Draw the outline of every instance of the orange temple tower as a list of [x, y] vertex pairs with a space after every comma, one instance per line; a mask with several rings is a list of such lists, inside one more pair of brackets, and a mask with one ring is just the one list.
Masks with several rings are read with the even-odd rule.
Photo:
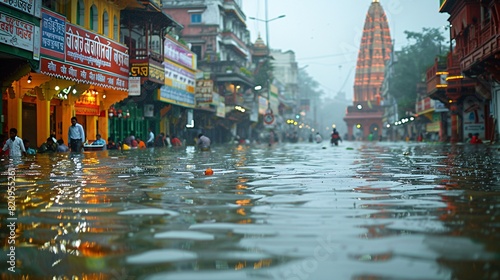
[[348, 107], [344, 121], [347, 123], [349, 139], [358, 139], [367, 140], [370, 133], [374, 139], [377, 139], [382, 130], [382, 121], [384, 109], [381, 105], [381, 88], [384, 80], [385, 70], [385, 63], [390, 57], [392, 49], [392, 42], [387, 18], [379, 0], [373, 0], [368, 11], [365, 21], [356, 67], [354, 86], [354, 94], [353, 105]]

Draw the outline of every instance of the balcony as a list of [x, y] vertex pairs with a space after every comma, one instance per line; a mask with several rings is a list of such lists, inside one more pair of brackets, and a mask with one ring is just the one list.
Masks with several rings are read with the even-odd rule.
[[245, 15], [237, 3], [233, 0], [224, 0], [224, 2], [223, 6], [226, 13], [233, 13], [237, 19], [238, 18], [241, 22], [242, 24], [246, 26], [246, 17]]
[[436, 58], [434, 65], [427, 70], [426, 75], [426, 89], [427, 95], [432, 99], [438, 100], [442, 101], [447, 100], [446, 95], [446, 86], [447, 88], [446, 77], [448, 76], [447, 65], [447, 61], [444, 57]]
[[205, 69], [211, 71], [216, 77], [217, 82], [231, 82], [245, 84], [249, 87], [253, 87], [254, 84], [253, 79], [253, 73], [244, 67], [239, 65], [236, 61], [218, 61], [212, 62], [202, 61], [198, 61], [198, 69]]
[[251, 54], [241, 39], [237, 37], [235, 33], [231, 32], [233, 31], [224, 30], [221, 34], [222, 39], [221, 43], [232, 48], [242, 56], [246, 58]]
[[163, 62], [163, 56], [159, 53], [146, 48], [134, 48], [129, 50], [130, 53], [129, 56], [130, 61], [135, 60], [146, 60], [151, 59], [158, 62]]
[[461, 61], [461, 69], [468, 74], [479, 74], [483, 71], [479, 65], [489, 59], [495, 59], [495, 55], [500, 52], [500, 37], [492, 24], [492, 19], [491, 21], [476, 24], [470, 26], [470, 30], [474, 30], [476, 31], [467, 33], [466, 37], [461, 38], [459, 49], [459, 54]]

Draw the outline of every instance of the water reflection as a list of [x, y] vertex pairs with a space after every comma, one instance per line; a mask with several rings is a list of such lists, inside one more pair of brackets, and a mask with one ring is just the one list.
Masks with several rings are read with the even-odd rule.
[[[346, 143], [341, 146], [332, 147], [306, 143], [256, 147], [239, 145], [214, 147], [210, 152], [200, 152], [191, 147], [180, 149], [88, 152], [81, 154], [38, 155], [19, 162], [1, 161], [2, 185], [7, 185], [8, 169], [14, 169], [16, 178], [16, 272], [2, 271], [2, 279], [186, 279], [415, 279], [494, 279], [500, 277], [499, 213], [500, 157], [498, 149], [490, 146], [442, 145], [395, 143]], [[7, 192], [2, 191], [2, 228], [7, 218]], [[7, 262], [8, 234], [2, 233], [3, 247], [2, 262]], [[204, 170], [212, 168], [215, 174], [206, 177]]]

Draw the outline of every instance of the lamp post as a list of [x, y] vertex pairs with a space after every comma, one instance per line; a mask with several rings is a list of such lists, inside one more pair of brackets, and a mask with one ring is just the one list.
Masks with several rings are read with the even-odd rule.
[[[249, 17], [249, 19], [255, 20], [257, 21], [261, 21], [265, 23], [266, 34], [267, 56], [268, 62], [270, 66], [270, 52], [271, 52], [269, 36], [269, 22], [285, 17], [285, 15], [281, 15], [277, 17], [270, 19], [268, 19], [268, 2], [269, 1], [265, 0], [265, 19], [261, 19], [253, 17]], [[271, 109], [270, 100], [270, 89], [271, 83], [269, 73], [268, 74], [267, 97], [268, 101], [268, 111], [272, 113]]]

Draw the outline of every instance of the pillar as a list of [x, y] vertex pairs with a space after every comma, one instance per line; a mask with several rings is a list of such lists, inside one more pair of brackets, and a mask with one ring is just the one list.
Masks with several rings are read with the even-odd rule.
[[37, 136], [36, 143], [37, 147], [39, 146], [46, 141], [47, 137], [51, 136], [50, 135], [50, 101], [45, 100], [41, 100], [37, 98], [36, 104], [37, 108]]
[[7, 115], [7, 131], [15, 127], [18, 131], [18, 136], [22, 138], [22, 98], [19, 91], [14, 90], [14, 88], [10, 88], [6, 90], [8, 94], [7, 102], [7, 106], [8, 110]]
[[68, 140], [68, 133], [69, 127], [71, 124], [71, 119], [74, 115], [75, 117], [74, 101], [71, 101], [71, 98], [68, 99], [63, 101], [62, 104], [61, 121], [62, 137], [65, 143], [69, 145]]
[[[84, 127], [86, 138], [85, 140], [94, 140], [96, 139], [97, 129], [97, 118], [99, 117], [93, 116], [86, 116], [86, 123], [87, 127]], [[106, 140], [108, 139], [104, 138], [102, 138]]]

